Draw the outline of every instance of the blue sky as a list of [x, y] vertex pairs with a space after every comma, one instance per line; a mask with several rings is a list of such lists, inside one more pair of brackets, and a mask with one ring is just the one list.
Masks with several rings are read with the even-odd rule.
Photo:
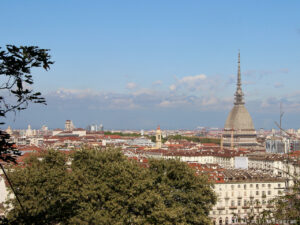
[[30, 0], [24, 1], [9, 0], [1, 2], [0, 25], [1, 23], [0, 47], [6, 44], [25, 45], [36, 45], [42, 48], [51, 49], [51, 54], [55, 63], [49, 72], [34, 71], [35, 89], [41, 91], [48, 100], [48, 106], [35, 105], [17, 115], [13, 120], [7, 120], [12, 127], [21, 128], [30, 124], [38, 129], [43, 123], [52, 128], [61, 127], [66, 119], [72, 119], [77, 127], [84, 127], [90, 123], [103, 123], [106, 128], [116, 128], [147, 129], [154, 128], [159, 124], [164, 128], [194, 128], [198, 126], [213, 126], [222, 127], [231, 108], [235, 89], [238, 48], [241, 52], [242, 81], [246, 100], [246, 106], [253, 118], [256, 127], [272, 128], [279, 115], [279, 102], [282, 101], [285, 113], [284, 122], [285, 127], [300, 128], [300, 93], [299, 89], [300, 61], [300, 2], [272, 0], [258, 1], [175, 1], [130, 1], [82, 1], [70, 0], [34, 1]]

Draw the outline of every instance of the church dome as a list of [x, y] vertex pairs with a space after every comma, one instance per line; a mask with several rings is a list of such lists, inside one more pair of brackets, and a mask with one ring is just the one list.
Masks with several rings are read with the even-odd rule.
[[234, 105], [233, 109], [232, 109], [227, 118], [224, 129], [244, 130], [254, 130], [254, 127], [252, 119], [249, 113], [243, 104], [237, 104], [239, 105]]

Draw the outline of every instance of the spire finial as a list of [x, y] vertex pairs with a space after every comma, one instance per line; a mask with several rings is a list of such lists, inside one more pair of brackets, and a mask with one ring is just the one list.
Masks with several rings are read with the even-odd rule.
[[237, 105], [239, 105], [244, 104], [243, 99], [243, 95], [244, 95], [242, 91], [241, 77], [240, 64], [240, 51], [239, 49], [238, 56], [238, 66], [237, 83], [237, 87], [235, 95], [235, 100], [234, 104]]

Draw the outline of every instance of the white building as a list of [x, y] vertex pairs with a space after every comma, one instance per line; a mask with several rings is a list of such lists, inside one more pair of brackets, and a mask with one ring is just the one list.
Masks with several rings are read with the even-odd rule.
[[[259, 171], [243, 170], [226, 170], [224, 173], [224, 181], [220, 183], [215, 183], [214, 190], [217, 195], [217, 203], [210, 212], [210, 216], [213, 220], [213, 224], [217, 225], [226, 224], [246, 224], [245, 219], [251, 211], [255, 213], [261, 212], [264, 210], [269, 209], [274, 207], [271, 201], [276, 197], [284, 194], [285, 186], [285, 180]], [[237, 220], [239, 216], [240, 221]]]
[[2, 172], [1, 170], [0, 177], [0, 216], [3, 215], [4, 215], [4, 208], [3, 208], [5, 204], [4, 204], [7, 199], [7, 198], [9, 195], [9, 191], [5, 183], [4, 174], [3, 176]]

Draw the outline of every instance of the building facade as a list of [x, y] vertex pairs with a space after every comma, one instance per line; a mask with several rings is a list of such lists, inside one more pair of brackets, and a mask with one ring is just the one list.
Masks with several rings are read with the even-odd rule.
[[246, 219], [250, 213], [256, 214], [265, 210], [273, 208], [274, 206], [271, 200], [278, 196], [284, 195], [285, 183], [284, 179], [270, 176], [269, 174], [258, 171], [242, 170], [228, 170], [223, 173], [224, 177], [224, 181], [214, 185], [214, 190], [217, 195], [217, 202], [210, 213], [214, 225], [242, 224], [246, 224]]

